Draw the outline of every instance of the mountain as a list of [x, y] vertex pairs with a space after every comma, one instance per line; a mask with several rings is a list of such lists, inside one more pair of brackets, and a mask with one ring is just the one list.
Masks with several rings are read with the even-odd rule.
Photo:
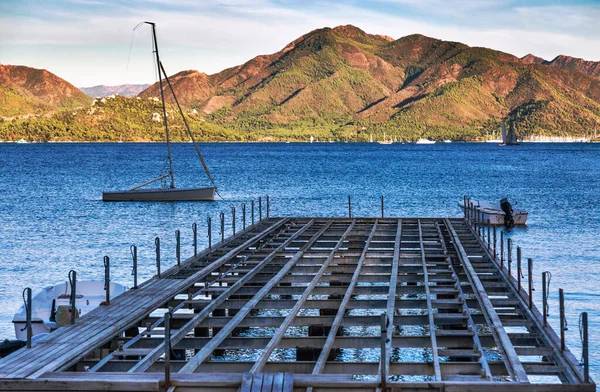
[[38, 69], [22, 66], [0, 64], [0, 117], [8, 117], [20, 115], [43, 114], [59, 109], [68, 109], [88, 105], [91, 99], [74, 86], [48, 71], [43, 69]]
[[568, 70], [574, 72], [579, 72], [591, 75], [592, 76], [600, 78], [600, 62], [589, 61], [579, 58], [569, 57], [571, 56], [560, 55], [549, 61], [542, 59], [544, 58], [537, 57], [531, 54], [528, 54], [521, 59], [527, 63], [532, 63], [548, 65], [556, 68]]
[[[198, 140], [306, 140], [311, 136], [326, 139], [365, 141], [371, 137], [381, 139], [384, 133], [401, 140], [414, 140], [423, 137], [439, 140], [481, 140], [491, 133], [499, 134], [501, 119], [507, 117], [516, 122], [517, 133], [522, 137], [537, 135], [583, 136], [600, 127], [600, 78], [593, 76], [594, 67], [577, 61], [554, 61], [549, 63], [532, 55], [522, 59], [503, 52], [414, 34], [395, 40], [385, 36], [369, 34], [354, 26], [349, 25], [314, 30], [298, 38], [275, 53], [258, 56], [241, 65], [210, 75], [194, 70], [182, 71], [168, 77]], [[154, 140], [160, 136], [160, 123], [151, 119], [159, 115], [158, 85], [154, 84], [132, 99], [120, 97], [95, 102], [93, 107], [54, 117], [53, 122], [42, 125], [34, 121], [0, 126], [0, 139], [11, 139], [20, 134], [34, 135], [40, 127], [45, 129], [43, 139], [66, 138], [69, 133], [85, 140]], [[167, 91], [169, 118], [175, 122], [174, 129], [180, 128], [173, 98]], [[187, 140], [185, 135], [173, 133], [175, 139]]]
[[135, 97], [141, 92], [150, 87], [150, 84], [122, 84], [124, 85], [111, 86], [99, 85], [91, 87], [80, 87], [80, 90], [89, 96], [94, 97], [106, 97], [117, 94], [126, 97]]

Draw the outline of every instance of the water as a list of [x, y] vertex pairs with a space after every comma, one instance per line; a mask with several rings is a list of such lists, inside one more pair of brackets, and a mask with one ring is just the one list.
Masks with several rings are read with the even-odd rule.
[[[505, 195], [530, 212], [528, 228], [512, 230], [514, 244], [522, 246], [524, 258], [534, 258], [536, 303], [541, 303], [541, 271], [551, 271], [550, 322], [556, 330], [558, 325], [558, 287], [565, 288], [568, 322], [567, 343], [577, 358], [582, 353], [577, 324], [579, 313], [585, 311], [590, 314], [591, 376], [600, 381], [600, 265], [597, 247], [600, 225], [600, 144], [524, 144], [519, 147], [500, 147], [496, 145], [461, 143], [427, 145], [401, 144], [202, 144], [202, 149], [225, 200], [212, 203], [102, 203], [101, 190], [127, 188], [157, 176], [164, 163], [166, 148], [160, 144], [125, 144], [0, 144], [0, 278], [0, 337], [13, 337], [12, 315], [20, 305], [22, 289], [29, 286], [35, 292], [45, 286], [65, 281], [69, 270], [76, 269], [80, 279], [103, 279], [103, 255], [111, 256], [113, 280], [123, 283], [132, 284], [129, 244], [138, 244], [140, 281], [154, 274], [154, 237], [161, 236], [164, 264], [175, 263], [175, 230], [182, 230], [182, 254], [192, 253], [191, 224], [197, 221], [202, 248], [206, 245], [206, 216], [218, 222], [218, 213], [225, 212], [229, 223], [232, 205], [241, 213], [241, 204], [262, 195], [270, 194], [272, 216], [343, 216], [347, 214], [347, 196], [351, 194], [353, 216], [375, 216], [380, 213], [379, 196], [385, 195], [386, 216], [457, 216], [461, 213], [455, 203], [465, 194], [481, 199], [496, 200]], [[187, 143], [173, 146], [178, 186], [198, 185], [205, 181], [192, 146]]]

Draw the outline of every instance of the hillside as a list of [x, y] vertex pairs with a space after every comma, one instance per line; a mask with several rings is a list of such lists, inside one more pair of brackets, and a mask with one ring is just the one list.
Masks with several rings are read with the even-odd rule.
[[579, 58], [569, 57], [571, 56], [560, 55], [549, 61], [531, 54], [526, 55], [521, 59], [527, 63], [534, 63], [548, 65], [556, 68], [568, 70], [572, 72], [581, 72], [595, 77], [600, 78], [600, 62], [589, 61]]
[[99, 85], [91, 87], [80, 87], [81, 91], [91, 97], [107, 97], [113, 95], [120, 95], [126, 97], [135, 97], [141, 92], [147, 89], [151, 85], [147, 84], [125, 84], [121, 85], [113, 86]]
[[0, 64], [0, 117], [10, 117], [20, 115], [42, 114], [59, 109], [68, 109], [88, 105], [91, 101], [89, 97], [72, 85], [64, 80], [44, 69], [37, 69], [24, 66], [6, 65]]
[[[600, 79], [578, 70], [562, 69], [572, 62], [562, 61], [550, 66], [534, 56], [523, 59], [499, 51], [431, 38], [416, 34], [394, 40], [384, 36], [368, 34], [352, 25], [314, 30], [298, 38], [276, 53], [258, 56], [243, 64], [212, 75], [190, 70], [179, 72], [169, 78], [199, 138], [207, 140], [305, 140], [312, 135], [323, 139], [354, 140], [382, 139], [383, 134], [403, 140], [415, 140], [421, 137], [436, 139], [481, 140], [489, 133], [498, 133], [501, 119], [507, 117], [516, 121], [518, 134], [522, 137], [534, 135], [586, 135], [600, 126]], [[152, 139], [155, 131], [142, 135], [155, 109], [141, 109], [139, 102], [152, 102], [151, 98], [158, 96], [158, 85], [154, 84], [139, 94], [140, 99], [119, 99], [120, 110], [105, 111], [101, 120], [96, 112], [81, 110], [68, 122], [73, 128], [100, 127], [97, 132], [87, 131], [87, 135], [102, 135], [100, 140], [123, 140]], [[124, 130], [122, 136], [111, 135], [111, 127]], [[127, 135], [126, 127], [137, 131]], [[167, 93], [167, 101], [172, 104], [173, 98]]]

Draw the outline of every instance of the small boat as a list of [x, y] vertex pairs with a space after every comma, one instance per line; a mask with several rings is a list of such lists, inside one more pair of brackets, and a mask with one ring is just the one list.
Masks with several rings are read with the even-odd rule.
[[[32, 297], [32, 336], [49, 333], [58, 328], [70, 324], [71, 314], [70, 296], [71, 286], [69, 282], [47, 287]], [[88, 313], [99, 306], [106, 298], [104, 281], [77, 281], [76, 286], [76, 295], [75, 306], [78, 312], [77, 317]], [[15, 330], [15, 335], [18, 340], [27, 340], [26, 319], [26, 310], [23, 304], [13, 318], [13, 322]], [[111, 299], [127, 291], [128, 287], [111, 281], [110, 286]]]
[[437, 142], [428, 139], [422, 138], [421, 138], [416, 141], [416, 144], [434, 144]]
[[[506, 198], [505, 198], [498, 203], [488, 202], [470, 199], [469, 200], [477, 210], [482, 213], [482, 218], [484, 223], [492, 225], [503, 225], [507, 227], [511, 227], [515, 225], [525, 225], [528, 217], [528, 212], [524, 210], [513, 210], [512, 206]], [[461, 201], [457, 204], [463, 209], [465, 208], [464, 201]]]
[[377, 142], [380, 144], [388, 145], [393, 143], [393, 141], [390, 137], [389, 141], [386, 136], [386, 134], [384, 131], [384, 139]]
[[[136, 28], [143, 24], [149, 24], [152, 29], [153, 47], [156, 61], [158, 76], [158, 81], [162, 105], [162, 118], [166, 135], [167, 153], [167, 161], [164, 165], [168, 167], [168, 173], [159, 176], [127, 190], [113, 191], [104, 191], [102, 194], [102, 200], [108, 202], [115, 202], [119, 201], [123, 202], [132, 201], [144, 202], [149, 201], [154, 202], [177, 201], [213, 201], [216, 193], [216, 187], [207, 165], [196, 143], [187, 121], [179, 104], [176, 96], [163, 65], [160, 61], [156, 36], [155, 22], [141, 22]], [[175, 179], [173, 165], [165, 99], [165, 93], [163, 89], [163, 76], [172, 94], [186, 129], [195, 149], [201, 164], [212, 186], [206, 187], [180, 189], [175, 187]], [[162, 186], [159, 188], [143, 188], [149, 185], [157, 182], [162, 180]], [[160, 115], [155, 113], [156, 118], [160, 120]], [[167, 186], [167, 179], [169, 183]]]
[[14, 143], [21, 144], [25, 144], [29, 143], [27, 141], [23, 139], [20, 139]]
[[513, 146], [520, 145], [520, 141], [519, 143], [515, 130], [514, 123], [511, 119], [510, 123], [510, 126], [508, 132], [506, 131], [505, 120], [506, 119], [502, 119], [502, 141], [501, 146]]
[[443, 143], [452, 143], [452, 141], [448, 139], [443, 141], [445, 142]]

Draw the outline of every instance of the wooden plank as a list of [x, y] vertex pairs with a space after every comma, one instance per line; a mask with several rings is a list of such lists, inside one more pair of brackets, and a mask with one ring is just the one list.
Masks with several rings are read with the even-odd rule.
[[[438, 353], [438, 349], [436, 337], [433, 308], [431, 302], [431, 297], [427, 267], [421, 222], [420, 218], [418, 221], [419, 240], [421, 253], [421, 261], [423, 269], [423, 280], [427, 302], [429, 325], [429, 333], [431, 340], [433, 363], [435, 379], [437, 381], [442, 381], [441, 371]], [[436, 314], [437, 317], [440, 314]]]
[[251, 373], [260, 372], [268, 360], [273, 351], [277, 346], [287, 330], [290, 326], [311, 293], [329, 266], [335, 255], [353, 229], [355, 222], [352, 222], [343, 234], [319, 270], [315, 275], [310, 283], [305, 289], [302, 295], [297, 301], [287, 316], [275, 332], [272, 338], [259, 357], [250, 371]]
[[351, 298], [355, 286], [358, 280], [362, 266], [364, 262], [367, 251], [377, 229], [378, 221], [376, 218], [368, 238], [365, 243], [364, 247], [351, 281], [343, 298], [332, 325], [325, 343], [311, 374], [318, 374], [322, 372], [332, 347], [339, 327], [340, 327], [342, 319], [344, 315], [346, 307]]
[[281, 390], [283, 392], [293, 392], [294, 386], [294, 376], [293, 374], [289, 372], [285, 372], [284, 374], [284, 378], [283, 387]]
[[[269, 263], [274, 259], [278, 252], [279, 252], [287, 247], [314, 224], [314, 220], [311, 220], [275, 249], [266, 257], [246, 274], [242, 277], [225, 292], [215, 299], [199, 313], [196, 315], [175, 333], [171, 336], [171, 346], [173, 346], [187, 335], [191, 331], [215, 309], [223, 303], [240, 288], [251, 279]], [[165, 351], [164, 341], [148, 354], [133, 367], [128, 372], [143, 372], [151, 366]], [[329, 225], [325, 225], [318, 233], [324, 232]]]
[[527, 375], [509, 338], [490, 300], [469, 259], [451, 222], [446, 218], [445, 223], [452, 237], [453, 243], [464, 269], [467, 273], [471, 282], [475, 289], [475, 293], [482, 305], [481, 308], [483, 313], [487, 315], [490, 321], [489, 325], [492, 333], [497, 335], [500, 344], [499, 345], [503, 353], [503, 360], [509, 372], [515, 381], [525, 383], [529, 382]]
[[[306, 250], [310, 248], [315, 243], [322, 233], [320, 230], [297, 252], [295, 256], [290, 259], [274, 277], [270, 279], [268, 283], [254, 296], [248, 302], [219, 332], [207, 345], [195, 354], [179, 372], [182, 373], [192, 373], [210, 354], [236, 327], [240, 322], [254, 307], [288, 272], [302, 256]], [[329, 220], [325, 226], [326, 228], [330, 226], [333, 221]]]

